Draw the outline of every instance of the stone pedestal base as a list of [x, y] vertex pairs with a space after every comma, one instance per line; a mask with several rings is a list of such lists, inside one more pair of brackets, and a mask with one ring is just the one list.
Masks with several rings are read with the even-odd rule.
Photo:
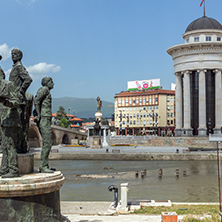
[[20, 177], [3, 179], [0, 179], [0, 209], [1, 207], [0, 215], [1, 221], [9, 222], [14, 221], [31, 221], [35, 222], [40, 221], [44, 221], [57, 222], [61, 220], [60, 205], [60, 201], [59, 190], [64, 182], [64, 178], [61, 172], [57, 171], [50, 174], [41, 173], [24, 175]]
[[198, 136], [207, 136], [207, 129], [205, 128], [199, 128], [198, 131]]
[[91, 148], [102, 148], [101, 140], [101, 136], [93, 136], [93, 143]]
[[175, 136], [177, 137], [181, 137], [182, 135], [182, 129], [175, 129]]
[[184, 128], [183, 130], [182, 128], [182, 133], [183, 131], [182, 136], [184, 137], [188, 137], [193, 136], [193, 129], [189, 128], [188, 129]]
[[[33, 173], [34, 169], [34, 154], [32, 153], [27, 153], [25, 154], [18, 154], [18, 162], [19, 174], [26, 174]], [[0, 164], [1, 166], [2, 155], [3, 155], [1, 152], [0, 157]]]
[[218, 134], [217, 135], [221, 134], [221, 128], [214, 128], [214, 134]]

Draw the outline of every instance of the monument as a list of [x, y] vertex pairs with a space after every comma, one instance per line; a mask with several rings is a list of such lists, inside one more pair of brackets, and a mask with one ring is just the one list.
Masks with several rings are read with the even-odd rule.
[[[28, 167], [26, 164], [26, 158], [30, 159], [28, 146], [27, 135], [29, 125], [27, 120], [31, 113], [32, 99], [32, 95], [25, 92], [33, 80], [31, 78], [21, 62], [22, 52], [18, 48], [11, 51], [14, 64], [10, 74], [9, 81], [5, 81], [5, 75], [2, 69], [0, 69], [0, 111], [1, 109], [0, 119], [2, 142], [1, 146], [3, 151], [2, 161], [0, 171], [0, 206], [2, 210], [0, 214], [1, 221], [9, 222], [14, 221], [49, 221], [56, 222], [61, 221], [60, 204], [60, 200], [59, 191], [64, 182], [64, 178], [61, 172], [49, 168], [48, 163], [48, 155], [51, 148], [50, 144], [51, 123], [47, 115], [43, 113], [51, 113], [51, 97], [50, 90], [54, 85], [52, 79], [48, 77], [44, 79], [43, 87], [40, 88], [35, 99], [35, 104], [37, 109], [37, 121], [42, 136], [44, 140], [48, 139], [49, 147], [46, 142], [43, 148], [41, 161], [40, 172], [33, 172], [33, 161], [29, 161]], [[31, 172], [26, 172], [30, 165]], [[40, 101], [40, 106], [37, 105]]]

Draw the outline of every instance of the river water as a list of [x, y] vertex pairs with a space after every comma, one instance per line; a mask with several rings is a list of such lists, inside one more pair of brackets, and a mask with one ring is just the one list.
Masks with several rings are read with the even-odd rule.
[[[128, 199], [135, 200], [139, 200], [143, 199], [150, 200], [170, 200], [176, 202], [218, 202], [218, 190], [217, 169], [217, 165], [216, 161], [124, 161], [70, 160], [55, 160], [50, 161], [50, 165], [63, 173], [66, 179], [60, 193], [62, 201], [113, 201], [113, 192], [108, 192], [108, 185], [117, 185], [119, 189], [119, 197], [120, 195], [120, 183], [129, 183]], [[76, 177], [81, 174], [88, 175], [110, 175], [114, 177], [90, 179], [88, 178]], [[143, 170], [147, 169], [147, 174], [143, 180], [140, 176], [137, 179], [134, 172]], [[163, 175], [162, 179], [158, 179], [158, 170], [163, 169]], [[175, 175], [176, 169], [179, 169], [180, 175], [178, 179]], [[35, 161], [35, 168], [39, 167], [39, 161]], [[187, 176], [183, 176], [183, 171], [186, 171]]]

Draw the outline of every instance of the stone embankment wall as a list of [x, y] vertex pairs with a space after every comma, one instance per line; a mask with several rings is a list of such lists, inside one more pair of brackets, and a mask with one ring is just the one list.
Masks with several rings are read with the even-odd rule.
[[[121, 153], [50, 153], [49, 158], [51, 160], [104, 160], [113, 160], [118, 161], [116, 160], [127, 161], [187, 161], [187, 160], [191, 161], [212, 160], [216, 161], [217, 160], [217, 156], [216, 152], [212, 153], [204, 153], [200, 152], [194, 153], [193, 152], [189, 153], [169, 153], [165, 154], [155, 153], [123, 153], [119, 152]], [[39, 160], [40, 160], [40, 153], [35, 153], [34, 159]], [[222, 157], [221, 153], [220, 155], [220, 159]]]
[[[120, 144], [131, 144], [139, 146], [174, 146], [192, 148], [211, 148], [215, 149], [217, 146], [216, 142], [209, 142], [209, 138], [207, 137], [168, 137], [148, 136], [115, 136], [111, 137], [107, 137], [107, 141], [109, 145]], [[219, 147], [222, 148], [222, 144], [219, 144]]]

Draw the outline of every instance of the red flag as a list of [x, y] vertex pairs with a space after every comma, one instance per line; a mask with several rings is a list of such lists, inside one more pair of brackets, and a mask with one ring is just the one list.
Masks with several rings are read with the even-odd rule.
[[202, 0], [201, 4], [200, 2], [200, 7], [201, 7], [203, 3], [205, 0]]

